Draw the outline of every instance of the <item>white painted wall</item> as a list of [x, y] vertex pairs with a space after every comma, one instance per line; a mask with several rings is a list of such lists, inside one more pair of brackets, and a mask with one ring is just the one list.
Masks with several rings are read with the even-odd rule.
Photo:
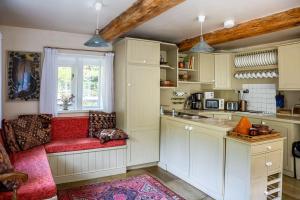
[[3, 90], [2, 94], [3, 102], [3, 114], [4, 118], [9, 119], [13, 118], [20, 114], [27, 114], [38, 113], [39, 111], [38, 101], [27, 101], [29, 102], [22, 101], [16, 102], [8, 101], [7, 94], [7, 50], [24, 51], [43, 52], [43, 48], [47, 46], [54, 47], [58, 47], [80, 49], [109, 50], [108, 51], [112, 50], [112, 47], [104, 48], [87, 48], [83, 45], [92, 35], [78, 34], [44, 30], [25, 28], [6, 26], [0, 26], [0, 32], [2, 32], [2, 43], [3, 49], [2, 56], [3, 54], [2, 65], [4, 69], [2, 77], [3, 82]]

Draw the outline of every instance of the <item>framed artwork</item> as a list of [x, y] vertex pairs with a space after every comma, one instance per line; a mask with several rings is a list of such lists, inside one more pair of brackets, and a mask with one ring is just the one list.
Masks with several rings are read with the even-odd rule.
[[32, 100], [39, 100], [40, 90], [40, 80], [41, 58], [41, 53], [37, 52], [26, 52], [12, 51], [8, 51], [8, 100], [21, 100], [25, 101]]

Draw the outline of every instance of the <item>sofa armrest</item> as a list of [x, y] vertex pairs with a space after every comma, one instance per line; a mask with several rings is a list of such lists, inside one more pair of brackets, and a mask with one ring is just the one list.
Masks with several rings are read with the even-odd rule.
[[10, 172], [12, 173], [8, 173], [0, 174], [0, 181], [16, 180], [18, 180], [24, 183], [25, 182], [28, 180], [28, 175], [24, 173], [20, 172]]

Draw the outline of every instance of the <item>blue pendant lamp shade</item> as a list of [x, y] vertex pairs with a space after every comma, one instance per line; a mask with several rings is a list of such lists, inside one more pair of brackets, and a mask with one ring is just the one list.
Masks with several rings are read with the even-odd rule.
[[109, 46], [107, 42], [101, 37], [99, 33], [99, 29], [96, 29], [96, 31], [92, 38], [88, 40], [88, 41], [84, 43], [85, 46], [92, 47], [107, 47]]
[[201, 27], [201, 29], [200, 42], [198, 43], [190, 49], [191, 52], [196, 53], [213, 52], [214, 50], [214, 48], [207, 44], [204, 39], [203, 36], [202, 29], [202, 25], [205, 19], [205, 16], [199, 16], [198, 19], [200, 23]]
[[91, 39], [84, 43], [85, 46], [92, 47], [107, 47], [109, 46], [107, 42], [100, 36], [99, 24], [100, 16], [100, 12], [102, 8], [102, 3], [96, 0], [95, 7], [97, 14], [97, 25], [95, 33]]
[[190, 51], [194, 53], [198, 53], [213, 52], [214, 50], [214, 48], [207, 44], [203, 38], [203, 36], [200, 37], [200, 42], [195, 45], [195, 46], [190, 49]]

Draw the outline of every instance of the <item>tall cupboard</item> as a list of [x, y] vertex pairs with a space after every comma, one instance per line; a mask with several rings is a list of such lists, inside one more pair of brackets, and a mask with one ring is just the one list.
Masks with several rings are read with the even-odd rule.
[[156, 162], [159, 160], [159, 120], [160, 115], [159, 111], [160, 99], [160, 67], [159, 63], [160, 51], [160, 42], [135, 39], [125, 38], [114, 45], [116, 55], [115, 56], [114, 76], [115, 80], [115, 109], [117, 116], [117, 127], [124, 129], [128, 133], [129, 137], [127, 151], [127, 166], [141, 165]]

